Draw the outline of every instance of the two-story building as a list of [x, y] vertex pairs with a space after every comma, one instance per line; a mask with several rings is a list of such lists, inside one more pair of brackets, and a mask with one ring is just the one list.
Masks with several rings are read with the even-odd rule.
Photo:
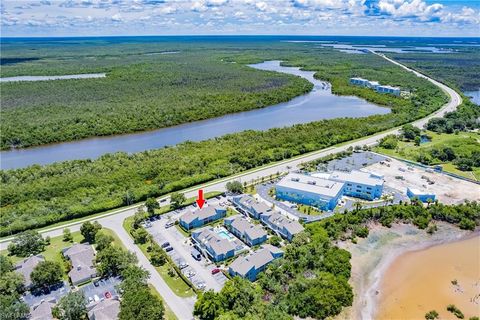
[[279, 258], [283, 256], [283, 251], [271, 245], [267, 244], [262, 246], [260, 249], [246, 256], [238, 258], [231, 263], [229, 267], [229, 274], [232, 276], [239, 276], [247, 279], [251, 281], [255, 281], [259, 273], [263, 271], [270, 263]]
[[240, 215], [235, 215], [224, 219], [224, 224], [226, 228], [245, 243], [250, 246], [259, 245], [267, 240], [267, 234], [261, 225], [255, 225], [249, 222], [244, 216]]
[[322, 210], [333, 210], [337, 204], [338, 200], [342, 196], [344, 184], [340, 182], [302, 174], [290, 173], [280, 180], [275, 187], [276, 195], [277, 199], [289, 201], [316, 207]]
[[225, 260], [234, 256], [236, 247], [235, 248], [235, 243], [233, 243], [227, 239], [223, 238], [215, 232], [213, 228], [209, 227], [205, 227], [196, 230], [192, 232], [191, 236], [198, 249], [202, 251], [204, 255], [209, 257], [213, 262], [219, 262]]
[[261, 221], [268, 227], [282, 237], [290, 241], [292, 240], [294, 236], [304, 230], [303, 226], [297, 221], [291, 220], [285, 216], [279, 213], [275, 212], [270, 212], [261, 216]]
[[67, 248], [62, 251], [65, 258], [71, 261], [72, 269], [67, 273], [73, 285], [76, 285], [87, 282], [91, 279], [95, 277], [97, 274], [94, 261], [95, 257], [95, 252], [92, 246], [88, 244], [75, 244], [68, 248]]
[[189, 230], [200, 227], [209, 223], [217, 220], [222, 218], [226, 216], [226, 209], [221, 207], [211, 206], [206, 206], [201, 209], [194, 211], [190, 211], [186, 213], [180, 218], [179, 223], [185, 230]]
[[24, 285], [26, 289], [30, 289], [32, 286], [32, 282], [30, 276], [36, 266], [41, 262], [45, 261], [44, 257], [41, 255], [36, 255], [25, 259], [15, 265], [15, 272], [19, 273], [19, 274], [23, 275], [24, 281]]
[[262, 202], [256, 201], [252, 196], [245, 194], [233, 197], [232, 201], [238, 211], [246, 215], [248, 215], [258, 220], [262, 214], [267, 213], [272, 211], [271, 207]]

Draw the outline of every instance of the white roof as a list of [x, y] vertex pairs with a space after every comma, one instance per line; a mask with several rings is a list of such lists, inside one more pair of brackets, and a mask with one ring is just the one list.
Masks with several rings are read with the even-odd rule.
[[300, 190], [317, 194], [321, 194], [327, 196], [334, 197], [339, 194], [343, 187], [343, 183], [329, 180], [312, 176], [301, 174], [294, 173], [290, 173], [281, 180], [277, 185], [277, 186]]
[[414, 188], [412, 188], [408, 187], [408, 188], [413, 194], [418, 195], [434, 195], [433, 193], [426, 190], [421, 190]]
[[388, 85], [381, 85], [380, 87], [388, 89], [396, 90], [400, 90], [401, 89], [397, 87], [393, 87]]
[[347, 172], [335, 171], [331, 174], [330, 179], [340, 181], [357, 183], [361, 184], [374, 186], [379, 185], [383, 185], [383, 179], [374, 176], [368, 172], [364, 172], [356, 170], [350, 171], [352, 172]]

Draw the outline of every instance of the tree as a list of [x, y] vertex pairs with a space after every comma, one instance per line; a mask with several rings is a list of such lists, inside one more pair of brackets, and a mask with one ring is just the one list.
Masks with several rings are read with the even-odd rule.
[[137, 229], [132, 231], [132, 235], [136, 244], [144, 244], [147, 242], [149, 234], [148, 233], [144, 228], [141, 227]]
[[149, 216], [153, 216], [155, 212], [155, 210], [160, 208], [160, 206], [158, 202], [155, 198], [151, 197], [149, 199], [148, 197], [145, 203], [145, 206], [149, 215]]
[[269, 238], [268, 243], [274, 246], [279, 247], [280, 247], [281, 242], [281, 238], [278, 236], [274, 235]]
[[222, 297], [218, 294], [210, 290], [200, 295], [197, 300], [194, 306], [194, 310], [193, 314], [198, 317], [202, 320], [213, 320], [215, 319], [224, 312], [223, 307]]
[[414, 141], [414, 145], [416, 146], [420, 146], [421, 142], [421, 140], [420, 136], [415, 136]]
[[10, 320], [21, 320], [26, 319], [29, 314], [29, 307], [22, 301], [13, 295], [6, 295], [0, 294], [0, 301], [1, 319]]
[[134, 254], [119, 247], [113, 246], [107, 246], [106, 248], [99, 252], [96, 259], [99, 264], [97, 269], [100, 275], [107, 277], [110, 276], [117, 276], [125, 269], [130, 265], [136, 263], [137, 259]]
[[143, 221], [147, 218], [147, 216], [143, 209], [143, 207], [139, 207], [134, 215], [133, 219], [133, 223], [132, 225], [134, 229], [138, 228]]
[[459, 308], [452, 304], [451, 304], [447, 306], [447, 310], [453, 314], [458, 318], [460, 319], [464, 319], [464, 315]]
[[0, 295], [6, 295], [19, 296], [23, 292], [24, 288], [24, 279], [22, 275], [18, 273], [14, 272], [14, 268], [12, 263], [9, 258], [3, 255], [0, 255]]
[[427, 320], [431, 320], [438, 319], [439, 317], [439, 315], [437, 311], [436, 310], [432, 310], [428, 312], [425, 315], [425, 319]]
[[114, 240], [114, 239], [112, 236], [105, 233], [101, 231], [99, 231], [95, 236], [96, 250], [99, 251], [103, 250], [104, 249], [110, 245]]
[[226, 187], [227, 191], [234, 194], [239, 194], [243, 193], [244, 189], [240, 181], [234, 180], [236, 181], [227, 182]]
[[171, 194], [170, 199], [170, 203], [172, 208], [175, 209], [179, 208], [186, 200], [185, 195], [182, 193], [175, 192]]
[[19, 234], [16, 238], [12, 240], [12, 243], [8, 246], [8, 250], [10, 254], [15, 255], [22, 257], [26, 257], [26, 256], [38, 254], [44, 250], [45, 244], [44, 240], [38, 232], [31, 230]]
[[123, 271], [122, 269], [121, 275], [123, 279], [121, 286], [124, 290], [128, 290], [129, 287], [135, 287], [139, 285], [147, 285], [147, 280], [149, 277], [149, 272], [141, 267], [133, 264], [127, 266]]
[[89, 243], [94, 243], [96, 234], [103, 227], [97, 222], [92, 223], [89, 221], [87, 221], [81, 225], [80, 231], [85, 240]]
[[66, 242], [72, 242], [73, 240], [73, 235], [72, 237], [70, 229], [66, 228], [63, 231], [63, 241]]
[[74, 292], [72, 291], [67, 294], [61, 298], [59, 302], [54, 308], [53, 312], [54, 316], [62, 320], [72, 320], [85, 319], [87, 311], [86, 306], [86, 300], [83, 291], [79, 290]]
[[164, 266], [167, 261], [167, 257], [165, 251], [160, 248], [159, 246], [155, 244], [156, 245], [152, 246], [152, 250], [150, 254], [150, 259], [151, 263], [155, 266]]
[[34, 286], [38, 288], [43, 287], [48, 287], [61, 281], [62, 279], [63, 272], [62, 268], [59, 263], [51, 261], [42, 261], [34, 268], [30, 276], [31, 279]]
[[415, 137], [420, 135], [421, 131], [420, 129], [410, 124], [407, 124], [402, 127], [402, 134], [405, 139], [410, 141], [415, 139]]
[[135, 288], [131, 287], [125, 289], [121, 299], [120, 307], [119, 320], [129, 320], [133, 319], [154, 320], [163, 319], [164, 315], [164, 308], [163, 301], [151, 293], [150, 289], [145, 285], [140, 285]]

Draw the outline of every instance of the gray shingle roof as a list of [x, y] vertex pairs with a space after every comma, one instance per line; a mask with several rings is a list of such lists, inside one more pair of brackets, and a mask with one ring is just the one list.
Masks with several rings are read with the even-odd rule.
[[297, 221], [288, 219], [288, 218], [281, 214], [276, 212], [274, 212], [267, 215], [268, 221], [272, 224], [276, 225], [279, 229], [285, 228], [290, 234], [294, 235], [303, 231], [304, 229], [302, 225], [298, 222]]
[[106, 299], [99, 302], [88, 312], [88, 318], [91, 320], [113, 320], [118, 319], [118, 315], [120, 311], [120, 302], [115, 299]]
[[190, 211], [184, 214], [180, 219], [186, 223], [189, 224], [193, 221], [198, 217], [200, 220], [204, 220], [214, 216], [218, 213], [216, 211], [217, 207], [213, 206], [207, 206], [195, 211]]
[[277, 248], [270, 245], [264, 245], [258, 250], [246, 256], [238, 258], [231, 263], [230, 268], [236, 273], [245, 276], [250, 270], [254, 269], [258, 269], [271, 262], [276, 258], [272, 255], [276, 253], [283, 252]]
[[228, 251], [235, 250], [235, 246], [231, 242], [226, 239], [222, 238], [209, 227], [204, 228], [200, 229], [195, 232], [197, 240], [207, 247], [208, 245], [213, 250], [216, 255], [226, 254]]
[[267, 234], [264, 230], [260, 225], [255, 225], [249, 222], [241, 215], [235, 215], [228, 218], [232, 221], [231, 226], [237, 230], [242, 234], [246, 234], [251, 239], [255, 239], [260, 238], [267, 235]]
[[39, 305], [31, 309], [30, 316], [30, 320], [50, 320], [54, 319], [52, 313], [52, 308], [56, 305], [52, 302], [48, 301], [42, 301]]
[[45, 261], [44, 257], [41, 255], [36, 255], [25, 259], [17, 264], [15, 267], [15, 271], [23, 275], [24, 279], [24, 286], [29, 287], [32, 283], [30, 278], [30, 274], [31, 274], [33, 270], [40, 262]]
[[89, 278], [96, 274], [96, 269], [93, 262], [95, 255], [94, 251], [91, 245], [81, 244], [76, 244], [69, 248], [64, 251], [64, 256], [68, 257], [71, 261], [72, 267], [68, 274], [70, 278], [74, 284]]

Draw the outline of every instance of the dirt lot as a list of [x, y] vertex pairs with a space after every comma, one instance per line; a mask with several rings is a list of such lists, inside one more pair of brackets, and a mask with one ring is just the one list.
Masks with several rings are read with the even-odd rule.
[[[406, 193], [407, 186], [422, 191], [426, 191], [435, 194], [439, 202], [447, 204], [454, 204], [463, 202], [465, 200], [480, 200], [480, 185], [455, 178], [439, 173], [431, 172], [427, 172], [423, 169], [416, 167], [412, 167], [409, 169], [405, 163], [391, 158], [391, 161], [384, 164], [378, 163], [369, 166], [364, 169], [384, 175], [386, 185]], [[429, 185], [427, 181], [423, 176], [434, 182], [434, 184]], [[395, 176], [402, 176], [405, 180], [396, 179]], [[388, 168], [387, 164], [391, 165]]]

